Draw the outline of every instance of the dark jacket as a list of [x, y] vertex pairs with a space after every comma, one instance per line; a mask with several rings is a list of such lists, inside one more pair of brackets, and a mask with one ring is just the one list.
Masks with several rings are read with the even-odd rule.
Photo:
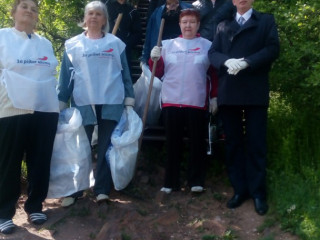
[[[165, 4], [155, 9], [155, 10], [148, 21], [146, 32], [146, 37], [145, 42], [143, 47], [141, 61], [145, 63], [147, 63], [150, 57], [150, 54], [153, 47], [157, 45], [157, 41], [159, 33], [161, 22], [163, 12], [166, 6]], [[180, 8], [182, 9], [191, 8], [192, 6], [191, 4], [183, 2], [180, 2]], [[171, 38], [165, 38], [163, 37], [162, 40], [171, 39], [179, 36], [181, 33], [180, 28], [176, 33], [176, 35], [172, 35]], [[163, 33], [163, 36], [167, 36], [166, 35], [166, 33]]]
[[200, 18], [201, 22], [199, 30], [200, 36], [212, 41], [216, 32], [217, 25], [223, 20], [231, 17], [233, 13], [235, 8], [233, 5], [231, 0], [216, 0], [214, 7], [211, 0], [197, 0], [192, 4], [195, 9], [199, 10], [201, 19]]
[[[268, 74], [270, 70], [272, 62], [278, 57], [279, 51], [279, 41], [277, 29], [273, 15], [260, 13], [254, 10], [251, 17], [241, 28], [236, 21], [234, 16], [231, 18], [222, 22], [218, 25], [217, 32], [212, 45], [208, 53], [210, 61], [218, 71], [219, 84], [218, 89], [218, 105], [245, 105], [268, 106], [269, 100], [269, 89]], [[225, 61], [231, 58], [245, 58], [249, 65], [249, 67], [241, 71], [236, 76], [227, 74], [227, 69], [224, 65]]]
[[130, 49], [140, 43], [141, 43], [142, 35], [141, 20], [138, 11], [129, 4], [127, 3], [121, 4], [114, 0], [110, 0], [106, 2], [106, 4], [108, 11], [108, 19], [110, 26], [110, 32], [112, 32], [117, 18], [119, 13], [123, 13], [122, 19], [116, 34], [117, 38], [118, 37], [126, 44], [126, 48]]

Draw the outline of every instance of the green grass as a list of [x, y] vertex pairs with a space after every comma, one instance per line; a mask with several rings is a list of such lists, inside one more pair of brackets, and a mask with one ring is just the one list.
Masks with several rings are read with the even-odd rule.
[[121, 236], [121, 240], [131, 240], [131, 238], [128, 234], [124, 233], [122, 233]]
[[223, 236], [211, 235], [204, 235], [202, 238], [202, 240], [233, 240], [237, 239], [236, 235], [234, 234], [233, 230], [227, 230], [224, 234]]
[[275, 240], [274, 235], [272, 234], [261, 238], [260, 240]]
[[268, 188], [271, 210], [274, 214], [275, 220], [279, 221], [283, 230], [292, 232], [304, 240], [309, 240], [320, 239], [320, 223], [319, 219], [320, 213], [320, 147], [320, 114], [317, 112], [309, 113], [300, 109], [294, 109], [291, 104], [285, 101], [275, 94], [271, 100], [269, 115], [268, 142], [269, 147], [268, 180]]

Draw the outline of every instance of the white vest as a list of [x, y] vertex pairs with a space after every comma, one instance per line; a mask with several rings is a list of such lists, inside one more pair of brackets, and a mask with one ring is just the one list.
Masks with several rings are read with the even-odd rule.
[[57, 82], [55, 76], [58, 63], [54, 55], [51, 43], [47, 39], [36, 34], [32, 34], [31, 40], [28, 38], [25, 32], [21, 32], [13, 28], [0, 29], [0, 67], [1, 73], [0, 77], [1, 83], [5, 85], [9, 98], [15, 108], [29, 110], [45, 112], [59, 112], [59, 104], [56, 89]]
[[125, 49], [125, 44], [118, 38], [111, 34], [106, 34], [106, 36], [100, 39], [89, 39], [83, 33], [66, 41], [65, 46], [68, 56], [74, 67], [74, 84], [73, 95], [75, 102], [78, 106], [101, 104], [122, 104], [124, 100], [124, 86], [121, 73], [122, 67], [120, 55]]
[[204, 38], [198, 37], [190, 40], [179, 37], [171, 40], [166, 40], [162, 41], [163, 48], [161, 53], [164, 61], [164, 66], [165, 72], [163, 77], [162, 92], [161, 91], [162, 99], [162, 103], [167, 104], [177, 104], [195, 107], [204, 107], [206, 98], [206, 84], [207, 80], [206, 75], [210, 63], [208, 57], [208, 51], [212, 43]]

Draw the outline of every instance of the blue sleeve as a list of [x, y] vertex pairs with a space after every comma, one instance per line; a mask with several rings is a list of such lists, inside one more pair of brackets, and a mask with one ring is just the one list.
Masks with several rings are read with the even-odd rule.
[[122, 77], [123, 82], [125, 90], [125, 97], [134, 98], [134, 93], [132, 81], [126, 56], [125, 51], [123, 51], [120, 56], [122, 66], [123, 70], [121, 71]]
[[71, 80], [71, 75], [73, 70], [73, 66], [65, 51], [64, 53], [60, 71], [58, 86], [58, 97], [59, 101], [61, 101], [67, 103], [69, 100], [73, 91], [73, 86], [74, 82], [72, 81]]

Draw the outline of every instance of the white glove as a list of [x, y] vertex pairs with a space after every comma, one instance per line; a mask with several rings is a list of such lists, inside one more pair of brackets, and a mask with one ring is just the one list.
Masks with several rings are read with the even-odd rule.
[[240, 61], [244, 59], [242, 58], [238, 59], [232, 58], [231, 59], [227, 59], [229, 60], [225, 61], [224, 65], [229, 69], [227, 70], [235, 70], [239, 68], [240, 68]]
[[238, 62], [237, 63], [239, 66], [235, 69], [228, 68], [228, 73], [232, 75], [235, 75], [240, 71], [248, 67], [249, 65], [243, 58]]
[[217, 100], [217, 98], [215, 97], [210, 99], [209, 112], [213, 115], [215, 115], [218, 109]]
[[68, 104], [62, 101], [59, 101], [59, 108], [60, 112], [68, 107], [67, 105]]
[[161, 55], [161, 48], [157, 46], [155, 46], [151, 51], [150, 58], [151, 56], [152, 61], [158, 61], [160, 59]]
[[129, 105], [127, 105], [126, 107], [125, 105], [126, 111], [128, 111], [133, 110], [133, 106]]

